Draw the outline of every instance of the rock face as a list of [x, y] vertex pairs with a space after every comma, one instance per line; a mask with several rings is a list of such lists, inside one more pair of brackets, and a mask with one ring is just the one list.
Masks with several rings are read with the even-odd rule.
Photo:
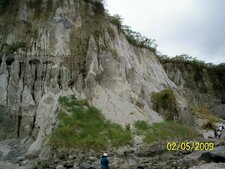
[[208, 107], [209, 111], [217, 115], [221, 118], [225, 117], [224, 110], [225, 112], [225, 98], [224, 94], [225, 90], [225, 78], [224, 67], [210, 68], [204, 67], [200, 65], [182, 62], [176, 61], [163, 61], [162, 64], [169, 78], [175, 83], [177, 87], [177, 91], [187, 99], [188, 104], [190, 107], [201, 106]]
[[137, 120], [146, 120], [152, 123], [163, 121], [163, 117], [152, 109], [151, 100], [151, 93], [160, 91], [165, 88], [171, 88], [175, 90], [176, 86], [167, 76], [162, 66], [154, 54], [147, 49], [135, 47], [127, 41], [126, 37], [115, 25], [111, 24], [109, 18], [105, 13], [103, 5], [99, 1], [81, 0], [74, 1], [74, 0], [63, 1], [59, 0], [35, 0], [31, 1], [25, 0], [20, 0], [16, 2], [8, 1], [0, 4], [0, 111], [0, 140], [12, 138], [19, 138], [31, 143], [24, 156], [28, 159], [32, 159], [49, 152], [45, 148], [46, 139], [56, 124], [56, 120], [58, 104], [58, 98], [62, 95], [74, 95], [78, 98], [88, 98], [92, 104], [102, 110], [105, 117], [110, 120], [124, 126], [132, 123]]
[[[167, 88], [177, 90], [177, 86], [181, 85], [176, 81], [172, 82], [168, 77], [163, 67], [157, 58], [155, 54], [147, 49], [134, 46], [128, 42], [125, 36], [116, 25], [111, 24], [102, 4], [96, 0], [69, 0], [65, 1], [59, 0], [26, 0], [8, 1], [4, 0], [0, 2], [0, 140], [11, 138], [20, 138], [34, 143], [29, 146], [26, 154], [26, 158], [36, 158], [41, 151], [48, 135], [49, 135], [56, 124], [56, 114], [58, 106], [58, 98], [62, 95], [74, 95], [78, 98], [88, 98], [93, 105], [101, 109], [106, 118], [124, 126], [138, 120], [145, 120], [151, 122], [162, 122], [164, 118], [152, 109], [151, 94]], [[178, 92], [176, 92], [178, 102], [183, 111], [188, 105], [187, 100]], [[7, 153], [7, 147], [2, 151]]]
[[[64, 95], [73, 94], [77, 97], [87, 97], [94, 105], [102, 110], [106, 118], [123, 125], [123, 126], [136, 120], [147, 120], [151, 122], [158, 122], [163, 120], [159, 114], [152, 110], [150, 98], [152, 92], [157, 92], [167, 87], [175, 89], [176, 85], [168, 78], [162, 66], [156, 57], [154, 53], [146, 49], [137, 48], [129, 43], [126, 39], [124, 34], [118, 30], [116, 26], [111, 24], [104, 11], [103, 5], [97, 1], [82, 0], [56, 1], [49, 0], [37, 1], [21, 1], [14, 2], [12, 1], [0, 4], [1, 11], [0, 18], [0, 105], [3, 110], [0, 116], [1, 139], [18, 137], [25, 138], [32, 135], [36, 140], [34, 147], [39, 149], [44, 139], [51, 131], [55, 124], [55, 111], [57, 108], [57, 100], [60, 95]], [[3, 133], [7, 130], [7, 135]]]

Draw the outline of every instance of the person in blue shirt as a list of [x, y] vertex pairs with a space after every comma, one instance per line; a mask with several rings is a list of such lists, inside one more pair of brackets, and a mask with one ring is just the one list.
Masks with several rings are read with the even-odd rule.
[[101, 169], [109, 169], [108, 162], [109, 164], [107, 157], [107, 152], [103, 153], [103, 156], [101, 158]]

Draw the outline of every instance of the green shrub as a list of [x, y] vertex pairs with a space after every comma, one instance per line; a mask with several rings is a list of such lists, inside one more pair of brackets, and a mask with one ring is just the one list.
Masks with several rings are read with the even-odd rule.
[[61, 97], [59, 98], [59, 102], [60, 102], [62, 106], [68, 107], [72, 108], [70, 107], [77, 106], [85, 106], [89, 107], [90, 106], [88, 100], [89, 99], [81, 99], [79, 100], [72, 96], [67, 96], [69, 97]]
[[[97, 150], [112, 146], [117, 147], [128, 144], [132, 140], [132, 136], [130, 130], [123, 129], [120, 125], [116, 124], [106, 121], [104, 117], [98, 109], [90, 105], [86, 99], [80, 100], [73, 97], [60, 97], [59, 101], [61, 102], [62, 110], [58, 114], [59, 123], [57, 127], [51, 135], [49, 144], [55, 147], [62, 148], [60, 147], [83, 149], [95, 149]], [[65, 109], [67, 113], [64, 112]]]
[[148, 122], [142, 121], [138, 120], [140, 121], [136, 121], [134, 125], [136, 129], [137, 128], [139, 130], [146, 131], [149, 127], [150, 126], [146, 123]]
[[129, 122], [128, 124], [126, 124], [125, 128], [127, 131], [131, 131], [131, 127]]
[[153, 104], [153, 109], [159, 113], [165, 116], [166, 120], [173, 120], [175, 115], [177, 115], [177, 111], [176, 98], [172, 90], [170, 89], [165, 89], [157, 93], [153, 93], [151, 100]]

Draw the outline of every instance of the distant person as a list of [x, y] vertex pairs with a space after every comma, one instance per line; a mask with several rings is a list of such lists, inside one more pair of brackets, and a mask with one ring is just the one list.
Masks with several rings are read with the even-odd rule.
[[216, 139], [217, 137], [217, 131], [218, 130], [214, 129], [214, 135]]
[[103, 154], [101, 158], [101, 169], [109, 169], [108, 164], [109, 163], [107, 157], [107, 152], [103, 153]]

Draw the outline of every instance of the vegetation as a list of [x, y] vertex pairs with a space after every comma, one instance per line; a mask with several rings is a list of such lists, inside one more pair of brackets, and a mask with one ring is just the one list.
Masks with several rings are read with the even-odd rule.
[[3, 8], [8, 7], [9, 3], [9, 1], [7, 0], [1, 0], [0, 3], [0, 7]]
[[112, 16], [109, 15], [110, 22], [117, 26], [118, 30], [123, 32], [125, 35], [128, 41], [135, 46], [141, 47], [142, 48], [146, 48], [155, 53], [157, 52], [157, 45], [155, 40], [154, 39], [150, 39], [142, 35], [138, 32], [134, 31], [132, 31], [130, 27], [125, 25], [122, 25], [122, 19], [120, 15], [117, 14]]
[[136, 121], [135, 124], [135, 128], [139, 130], [140, 131], [145, 131], [149, 129], [149, 126], [147, 122], [139, 120], [140, 121]]
[[127, 129], [123, 129], [120, 125], [106, 121], [100, 111], [96, 108], [90, 105], [89, 104], [87, 99], [79, 100], [75, 98], [71, 97], [61, 97], [59, 100], [62, 107], [58, 115], [59, 122], [58, 126], [54, 131], [50, 139], [50, 145], [59, 148], [65, 147], [66, 148], [89, 149], [94, 149], [99, 150], [104, 148], [113, 146], [118, 147], [130, 143], [132, 139], [131, 133], [127, 125]]
[[220, 119], [216, 116], [211, 114], [206, 106], [201, 106], [197, 107], [193, 107], [192, 110], [192, 114], [197, 117], [202, 119], [205, 120], [204, 126], [203, 127], [212, 129], [214, 127], [214, 123], [218, 122], [219, 120]]
[[13, 3], [13, 1], [11, 0], [0, 0], [0, 15], [4, 14], [10, 7]]
[[131, 30], [129, 26], [124, 26], [126, 25], [122, 26], [122, 31], [126, 36], [127, 40], [132, 44], [138, 47], [145, 48], [146, 48], [153, 52], [154, 53], [156, 53], [157, 49], [156, 49], [158, 45], [154, 42], [157, 42], [153, 39], [150, 39], [146, 37], [141, 35], [139, 32], [133, 31]]
[[204, 61], [198, 60], [196, 59], [198, 58], [185, 54], [177, 55], [174, 57], [169, 57], [166, 55], [161, 55], [159, 51], [157, 51], [157, 47], [156, 40], [154, 39], [150, 39], [142, 35], [138, 32], [132, 31], [130, 27], [125, 25], [123, 25], [122, 18], [121, 16], [117, 14], [112, 16], [108, 15], [110, 22], [117, 26], [118, 30], [123, 32], [126, 36], [127, 40], [134, 45], [143, 48], [147, 48], [158, 56], [160, 61], [163, 63], [167, 62], [171, 62], [190, 63], [200, 67], [204, 67], [205, 68], [221, 70], [221, 69], [225, 70], [225, 64], [223, 63], [219, 65], [215, 65], [211, 63], [205, 63]]
[[203, 68], [212, 69], [217, 71], [224, 70], [225, 70], [225, 63], [224, 63], [217, 65], [216, 65], [212, 63], [206, 63], [203, 61], [199, 60], [195, 57], [193, 57], [187, 54], [176, 55], [175, 57], [169, 57], [166, 55], [161, 55], [159, 51], [157, 51], [157, 47], [156, 40], [154, 39], [150, 39], [142, 35], [138, 32], [132, 31], [130, 27], [125, 25], [123, 25], [122, 18], [121, 16], [117, 14], [112, 16], [108, 15], [110, 22], [117, 26], [118, 30], [123, 32], [125, 35], [128, 41], [134, 45], [142, 48], [146, 48], [148, 49], [157, 55], [160, 61], [160, 62], [164, 63], [171, 62], [179, 63], [192, 64], [198, 67]]
[[175, 122], [170, 121], [158, 123], [155, 123], [151, 125], [148, 124], [144, 121], [137, 121], [135, 124], [135, 128], [137, 129], [139, 133], [144, 133], [145, 139], [144, 137], [144, 142], [150, 144], [155, 142], [170, 141], [177, 141], [182, 140], [182, 141], [199, 138], [197, 133], [192, 127], [188, 126]]
[[3, 52], [10, 54], [14, 53], [15, 52], [19, 49], [22, 48], [26, 48], [27, 46], [25, 42], [15, 42], [9, 45], [10, 44], [3, 44], [3, 46], [5, 51]]
[[166, 120], [173, 120], [176, 115], [177, 115], [177, 111], [176, 98], [172, 90], [170, 89], [165, 89], [157, 93], [153, 93], [151, 100], [152, 100], [153, 105], [153, 109], [158, 112], [165, 116]]
[[216, 65], [212, 63], [206, 63], [203, 61], [199, 60], [195, 57], [193, 57], [187, 54], [180, 54], [182, 55], [177, 55], [174, 57], [170, 57], [166, 55], [158, 55], [159, 59], [162, 63], [172, 62], [176, 63], [180, 63], [191, 64], [197, 66], [201, 68], [214, 69], [219, 70], [223, 70], [221, 69], [225, 70], [225, 63], [222, 63], [218, 65]]
[[108, 13], [110, 21], [110, 22], [115, 25], [117, 26], [118, 30], [121, 30], [122, 26], [122, 17], [120, 15], [116, 14], [112, 16], [111, 17]]

